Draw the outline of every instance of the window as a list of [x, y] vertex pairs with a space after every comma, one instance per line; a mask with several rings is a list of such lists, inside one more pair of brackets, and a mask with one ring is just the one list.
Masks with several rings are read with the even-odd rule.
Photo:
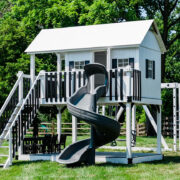
[[118, 59], [118, 62], [117, 67], [124, 67], [128, 65], [129, 65], [129, 59]]
[[84, 68], [85, 64], [85, 61], [76, 61], [75, 64], [74, 68], [79, 70]]
[[112, 59], [112, 66], [113, 70], [115, 68], [122, 68], [128, 66], [126, 65], [130, 65], [133, 69], [134, 67], [134, 58], [126, 58], [122, 59]]
[[150, 60], [146, 59], [146, 78], [150, 78], [155, 79], [155, 61]]
[[90, 63], [90, 61], [88, 60], [84, 61], [70, 61], [69, 64], [69, 71], [72, 71], [72, 69], [79, 70], [83, 70], [85, 65]]

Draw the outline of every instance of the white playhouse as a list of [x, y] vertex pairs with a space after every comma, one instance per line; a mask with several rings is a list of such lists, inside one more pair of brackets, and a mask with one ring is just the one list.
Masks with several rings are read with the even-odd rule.
[[[161, 56], [166, 50], [156, 24], [153, 20], [146, 20], [144, 21], [137, 21], [108, 24], [84, 26], [41, 30], [40, 32], [26, 50], [25, 52], [30, 54], [30, 75], [26, 75], [21, 72], [19, 72], [17, 81], [0, 112], [1, 117], [6, 110], [6, 108], [17, 89], [18, 91], [18, 100], [13, 107], [12, 112], [13, 116], [9, 116], [0, 129], [0, 146], [4, 139], [9, 139], [10, 144], [9, 157], [7, 162], [4, 167], [10, 165], [12, 161], [12, 156], [18, 155], [20, 159], [34, 159], [29, 155], [23, 155], [23, 138], [29, 126], [33, 121], [40, 106], [57, 106], [58, 111], [57, 118], [57, 126], [58, 141], [60, 141], [61, 133], [61, 114], [64, 108], [68, 99], [76, 90], [84, 85], [86, 80], [84, 76], [84, 66], [89, 63], [99, 63], [104, 64], [108, 72], [109, 80], [109, 89], [106, 95], [99, 100], [97, 104], [101, 105], [104, 113], [105, 109], [105, 105], [122, 105], [117, 115], [116, 120], [120, 117], [123, 111], [126, 110], [126, 153], [118, 153], [114, 154], [110, 153], [97, 154], [96, 161], [100, 162], [131, 163], [135, 163], [162, 159], [161, 146], [161, 141], [166, 150], [168, 147], [161, 135], [161, 107], [162, 103], [161, 98]], [[157, 133], [157, 153], [132, 153], [132, 131], [135, 131], [136, 104], [141, 104], [150, 120]], [[42, 70], [39, 74], [35, 74], [35, 60], [37, 54], [45, 54], [52, 53], [57, 55], [57, 72], [46, 72]], [[74, 116], [72, 119], [72, 141], [76, 143], [77, 137], [77, 120]], [[155, 107], [157, 111], [157, 125], [155, 122], [147, 106], [151, 105]], [[95, 87], [102, 83], [103, 77], [98, 74], [92, 81]], [[30, 79], [30, 88], [26, 93], [23, 84], [26, 79]], [[22, 116], [25, 111], [26, 115], [26, 123], [22, 125]], [[62, 61], [65, 61], [65, 70], [62, 71]], [[46, 156], [35, 157], [42, 159]]]

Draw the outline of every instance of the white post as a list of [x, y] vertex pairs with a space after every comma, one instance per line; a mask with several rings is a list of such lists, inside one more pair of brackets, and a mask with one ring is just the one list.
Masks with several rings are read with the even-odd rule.
[[[45, 87], [46, 89], [45, 84], [45, 71], [43, 70], [41, 70], [41, 73], [42, 75], [40, 79], [41, 80], [40, 87], [41, 85], [40, 89], [41, 93], [40, 92], [41, 98], [40, 96], [41, 100], [41, 101], [45, 100], [45, 91], [46, 93]], [[44, 102], [42, 102], [42, 103], [43, 103]]]
[[31, 87], [35, 79], [35, 54], [31, 54], [30, 57], [30, 68], [31, 82]]
[[12, 165], [12, 128], [10, 128], [9, 135], [9, 165]]
[[179, 90], [178, 97], [178, 103], [179, 107], [178, 105], [178, 109], [179, 123], [179, 129], [178, 127], [179, 131], [179, 151], [180, 149], [180, 84], [178, 84], [179, 88], [177, 89]]
[[173, 88], [173, 147], [174, 151], [177, 151], [177, 116], [176, 113], [177, 115], [176, 110], [177, 110], [176, 103], [176, 88], [177, 87]]
[[75, 143], [77, 140], [77, 118], [74, 116], [72, 116], [72, 143]]
[[[23, 97], [23, 76], [19, 83], [18, 96], [19, 94], [19, 102], [22, 103]], [[24, 73], [21, 71], [19, 71], [17, 75], [19, 79], [19, 77]]]
[[110, 70], [112, 66], [110, 65], [112, 64], [111, 59], [111, 49], [109, 47], [107, 50], [107, 70]]
[[119, 120], [124, 110], [124, 107], [121, 106], [116, 116], [116, 121], [120, 121]]
[[134, 103], [134, 106], [132, 108], [132, 131], [136, 131], [136, 105]]
[[63, 71], [62, 70], [62, 65], [61, 60], [62, 62], [61, 56], [62, 55], [58, 53], [57, 55], [56, 53], [57, 57], [57, 72]]
[[102, 115], [106, 116], [105, 115], [105, 105], [103, 105], [102, 108]]
[[58, 73], [57, 82], [57, 98], [59, 101], [59, 95], [60, 97], [59, 92], [59, 91], [60, 83], [59, 85], [60, 79], [59, 78], [59, 74], [62, 70], [62, 66], [61, 59], [62, 61], [61, 56], [61, 54], [60, 53], [56, 54], [57, 56], [57, 75]]
[[99, 111], [99, 106], [97, 106], [96, 108], [96, 112], [98, 115]]
[[58, 112], [57, 115], [57, 129], [58, 141], [60, 144], [61, 133], [62, 135], [61, 121], [61, 107], [57, 107]]
[[132, 140], [132, 146], [134, 147], [136, 144], [136, 105], [134, 104], [132, 108], [132, 137], [133, 135]]
[[131, 139], [132, 141], [131, 126], [131, 100], [128, 98], [131, 98], [131, 69], [129, 65], [126, 69], [127, 83], [127, 87], [126, 89], [127, 93], [126, 91], [127, 95], [126, 93], [127, 98], [126, 111], [126, 158], [132, 158]]
[[132, 138], [131, 131], [131, 103], [127, 103], [126, 106], [126, 157], [128, 158], [132, 158], [132, 154], [131, 143]]
[[[157, 126], [154, 120], [154, 119], [151, 114], [147, 106], [145, 105], [143, 105], [143, 109], [145, 110], [146, 114], [148, 117], [156, 133], [157, 133]], [[166, 150], [168, 150], [169, 149], [167, 143], [166, 143], [164, 138], [161, 134], [161, 140], [163, 145]]]
[[157, 109], [157, 153], [160, 154], [161, 154], [161, 106], [159, 106], [159, 113]]

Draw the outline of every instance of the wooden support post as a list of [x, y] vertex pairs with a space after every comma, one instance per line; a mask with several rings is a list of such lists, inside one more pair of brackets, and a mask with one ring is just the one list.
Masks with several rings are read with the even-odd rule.
[[77, 118], [74, 116], [72, 116], [72, 143], [75, 143], [77, 140]]
[[61, 115], [61, 107], [57, 107], [58, 112], [57, 115], [57, 131], [58, 139], [58, 143], [60, 143], [60, 140], [62, 132], [62, 128]]
[[126, 106], [126, 157], [129, 158], [127, 159], [132, 158], [132, 154], [131, 143], [132, 138], [131, 129], [131, 103], [127, 103]]
[[161, 106], [159, 106], [159, 113], [157, 109], [157, 153], [160, 154], [161, 154]]
[[[143, 109], [145, 110], [146, 114], [148, 117], [156, 133], [157, 133], [157, 127], [156, 123], [149, 110], [147, 106], [145, 105], [143, 105]], [[163, 145], [165, 149], [165, 150], [169, 150], [167, 143], [166, 143], [164, 138], [161, 134], [161, 140]]]
[[136, 144], [136, 105], [134, 104], [132, 108], [132, 146], [134, 147]]
[[31, 82], [31, 87], [32, 85], [35, 80], [35, 54], [31, 54], [30, 57], [30, 68]]
[[176, 98], [177, 95], [176, 88], [177, 87], [173, 88], [173, 147], [174, 151], [177, 151], [177, 115], [176, 110], [177, 112], [176, 100], [177, 96]]
[[131, 116], [132, 112], [131, 109], [132, 111], [131, 104], [132, 106], [131, 99], [132, 101], [131, 90], [131, 69], [129, 65], [126, 69], [127, 81], [127, 87], [126, 91], [127, 90], [126, 94], [127, 98], [126, 111], [126, 157], [127, 159], [131, 159], [132, 157], [132, 152], [131, 143], [132, 137], [131, 126], [131, 122], [132, 118]]
[[136, 105], [134, 103], [134, 106], [132, 108], [132, 131], [136, 131]]

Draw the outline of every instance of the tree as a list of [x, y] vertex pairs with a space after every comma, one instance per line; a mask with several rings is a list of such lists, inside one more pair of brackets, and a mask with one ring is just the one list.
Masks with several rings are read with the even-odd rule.
[[162, 37], [163, 40], [167, 50], [168, 50], [167, 53], [163, 54], [161, 59], [162, 61], [162, 81], [165, 81], [166, 77], [165, 70], [165, 65], [167, 65], [166, 60], [167, 62], [167, 56], [171, 56], [172, 61], [175, 53], [170, 50], [174, 44], [175, 42], [179, 44], [180, 32], [180, 4], [179, 0], [154, 0], [150, 1], [148, 0], [144, 0], [142, 6], [146, 12], [147, 14], [147, 18], [154, 18], [154, 16], [156, 20], [161, 33]]

